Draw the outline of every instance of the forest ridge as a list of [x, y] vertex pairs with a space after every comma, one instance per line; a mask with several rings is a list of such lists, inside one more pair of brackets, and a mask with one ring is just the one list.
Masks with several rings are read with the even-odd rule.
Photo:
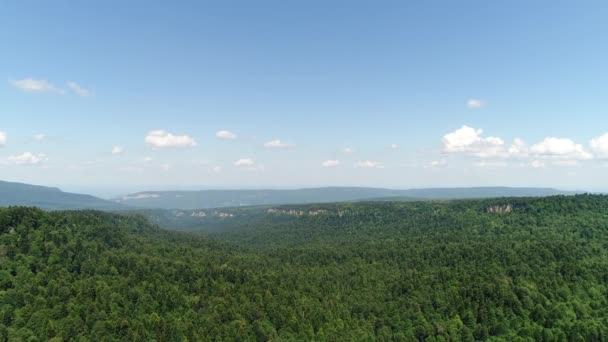
[[[247, 341], [288, 340], [467, 341], [492, 339], [496, 341], [561, 340], [601, 341], [608, 338], [608, 197], [597, 194], [540, 198], [511, 198], [433, 202], [375, 202], [315, 205], [316, 210], [344, 210], [350, 215], [279, 215], [265, 211], [251, 214], [253, 219], [229, 224], [204, 236], [166, 231], [150, 224], [144, 216], [90, 211], [50, 212], [21, 207], [0, 209], [0, 338], [6, 340], [155, 340], [173, 341], [240, 340]], [[508, 204], [513, 210], [497, 213], [487, 209]]]

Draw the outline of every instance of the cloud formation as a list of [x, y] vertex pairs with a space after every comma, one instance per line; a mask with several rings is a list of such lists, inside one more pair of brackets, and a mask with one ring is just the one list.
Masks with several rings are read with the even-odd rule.
[[570, 139], [564, 138], [547, 137], [541, 142], [530, 147], [531, 154], [541, 157], [566, 160], [585, 160], [592, 159], [593, 155], [585, 150], [581, 144], [577, 144]]
[[495, 137], [482, 137], [483, 130], [463, 125], [461, 128], [445, 135], [442, 140], [444, 153], [464, 153], [480, 157], [497, 157], [505, 152], [505, 143], [501, 138]]
[[286, 148], [293, 147], [293, 145], [283, 142], [280, 140], [276, 139], [265, 143], [264, 146], [266, 148]]
[[234, 162], [234, 165], [240, 167], [247, 166], [251, 166], [255, 165], [255, 161], [253, 159], [249, 158], [241, 158]]
[[234, 133], [230, 131], [225, 130], [221, 130], [221, 131], [216, 132], [216, 137], [218, 138], [232, 140], [237, 139], [237, 135]]
[[338, 160], [327, 160], [323, 162], [322, 161], [322, 166], [328, 168], [335, 167], [340, 165], [340, 161]]
[[2, 147], [6, 145], [7, 140], [7, 136], [5, 132], [4, 131], [0, 131], [0, 147]]
[[114, 155], [123, 153], [124, 152], [124, 148], [123, 147], [118, 145], [114, 145], [112, 148], [111, 153], [112, 154]]
[[366, 161], [358, 161], [355, 165], [356, 168], [372, 168], [383, 169], [384, 167], [385, 166], [381, 163], [376, 161], [364, 160]]
[[87, 97], [91, 95], [92, 95], [92, 91], [89, 90], [80, 86], [80, 85], [73, 81], [67, 81], [67, 86], [76, 94], [82, 97]]
[[167, 132], [163, 130], [157, 130], [148, 132], [145, 138], [145, 143], [155, 148], [182, 147], [191, 147], [196, 146], [196, 141], [191, 137], [187, 135], [175, 135], [171, 133]]
[[18, 155], [13, 155], [8, 158], [9, 162], [19, 165], [35, 165], [43, 163], [47, 161], [48, 159], [46, 155], [41, 153], [36, 154], [29, 152], [25, 152]]
[[[510, 146], [506, 145], [503, 139], [496, 137], [483, 137], [483, 130], [470, 127], [465, 125], [458, 129], [445, 135], [442, 140], [444, 153], [451, 154], [462, 154], [483, 159], [514, 159], [522, 161], [533, 159], [528, 164], [534, 168], [546, 167], [544, 160], [554, 165], [567, 166], [575, 165], [580, 161], [593, 159], [593, 154], [589, 152], [581, 145], [567, 138], [548, 137], [536, 144], [529, 146], [521, 139], [516, 138]], [[608, 153], [608, 134], [594, 139], [589, 143], [594, 151], [599, 154], [603, 151]], [[491, 161], [491, 165], [510, 165], [504, 162]], [[476, 164], [485, 166], [490, 165], [490, 161], [483, 161]]]
[[34, 134], [32, 138], [37, 141], [42, 141], [46, 139], [48, 137], [44, 134], [40, 133], [41, 134]]
[[601, 136], [594, 138], [590, 141], [590, 144], [591, 148], [598, 158], [603, 159], [608, 159], [608, 133], [606, 133]]
[[54, 85], [46, 80], [40, 80], [29, 78], [24, 79], [8, 81], [11, 85], [21, 90], [28, 92], [37, 92], [35, 93], [50, 92], [58, 93], [62, 94], [65, 93], [65, 90]]
[[472, 98], [466, 102], [467, 107], [471, 109], [478, 109], [484, 107], [486, 103], [485, 102], [484, 100]]

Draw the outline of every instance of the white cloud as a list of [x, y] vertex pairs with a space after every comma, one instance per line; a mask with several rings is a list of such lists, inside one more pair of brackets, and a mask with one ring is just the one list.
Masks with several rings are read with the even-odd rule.
[[544, 162], [539, 160], [533, 160], [530, 164], [531, 167], [534, 168], [538, 169], [541, 168], [545, 168], [546, 166]]
[[529, 152], [528, 146], [527, 145], [523, 140], [519, 138], [515, 138], [512, 144], [507, 151], [509, 156], [517, 158], [524, 158], [528, 156]]
[[249, 158], [242, 158], [234, 162], [234, 165], [237, 166], [241, 167], [242, 166], [251, 166], [255, 165], [255, 161], [253, 159]]
[[504, 148], [505, 143], [501, 138], [495, 137], [482, 137], [483, 130], [463, 125], [461, 128], [447, 134], [443, 137], [444, 151], [448, 153], [465, 153], [481, 157], [496, 157], [504, 153], [505, 147]]
[[384, 167], [380, 162], [367, 160], [365, 161], [360, 161], [355, 164], [355, 167], [360, 168], [372, 168], [383, 169]]
[[155, 148], [178, 147], [185, 147], [196, 146], [195, 140], [191, 137], [187, 135], [174, 135], [170, 133], [163, 130], [157, 130], [148, 132], [145, 138], [145, 142], [149, 145]]
[[594, 138], [590, 141], [590, 145], [592, 149], [599, 158], [603, 159], [607, 159], [608, 157], [608, 133], [606, 133], [601, 136]]
[[2, 146], [6, 145], [7, 140], [7, 136], [5, 132], [1, 131], [0, 132], [0, 147], [4, 147]]
[[284, 148], [293, 147], [293, 145], [287, 143], [281, 142], [283, 141], [276, 139], [278, 140], [273, 140], [265, 143], [264, 146], [266, 148]]
[[476, 99], [472, 98], [473, 99], [469, 99], [466, 103], [467, 107], [471, 109], [478, 109], [484, 107], [486, 103], [485, 102], [485, 101], [480, 99]]
[[353, 154], [355, 152], [353, 148], [349, 147], [344, 148], [342, 151], [344, 152], [342, 153], [349, 154]]
[[259, 172], [264, 171], [264, 166], [262, 165], [258, 165], [253, 159], [249, 158], [242, 158], [234, 162], [234, 165], [238, 167], [242, 170], [250, 172]]
[[541, 142], [530, 147], [530, 152], [535, 155], [541, 157], [557, 159], [576, 160], [586, 160], [594, 158], [592, 154], [584, 150], [583, 146], [569, 139], [563, 138], [548, 137]]
[[394, 150], [399, 149], [399, 145], [398, 144], [394, 144], [394, 143], [390, 145], [389, 144], [389, 148]]
[[517, 137], [509, 147], [504, 140], [498, 137], [482, 137], [483, 130], [463, 125], [461, 128], [447, 134], [442, 138], [444, 153], [461, 153], [481, 158], [523, 158], [528, 156], [528, 148], [526, 143]]
[[169, 164], [162, 164], [159, 166], [161, 170], [166, 172], [167, 171], [171, 168], [171, 165]]
[[121, 146], [115, 145], [112, 147], [111, 154], [120, 154], [124, 152], [124, 148]]
[[222, 169], [222, 167], [220, 166], [215, 166], [212, 168], [212, 172], [215, 173], [221, 173]]
[[91, 91], [82, 87], [75, 82], [71, 81], [68, 81], [67, 84], [68, 86], [73, 92], [82, 97], [87, 97], [91, 95], [92, 93]]
[[153, 158], [148, 156], [147, 156], [143, 158], [142, 157], [141, 162], [146, 163], [153, 161]]
[[460, 128], [443, 136], [444, 151], [449, 152], [465, 152], [471, 149], [471, 147], [478, 143], [482, 140], [481, 135], [484, 131], [480, 129], [475, 129], [465, 125]]
[[9, 161], [15, 164], [20, 165], [37, 165], [46, 162], [48, 159], [46, 155], [41, 153], [36, 154], [29, 152], [25, 152], [19, 155], [13, 155], [8, 158]]
[[41, 134], [35, 134], [32, 138], [37, 141], [42, 141], [46, 139], [48, 137], [44, 134], [40, 133]]
[[45, 92], [53, 92], [62, 94], [66, 91], [62, 89], [45, 80], [39, 80], [28, 78], [27, 79], [13, 80], [9, 81], [11, 85], [21, 90], [28, 92], [36, 92], [40, 93]]
[[237, 139], [237, 135], [234, 133], [230, 131], [225, 130], [221, 130], [221, 131], [216, 132], [216, 137], [223, 139], [227, 139], [232, 140]]
[[340, 165], [340, 161], [338, 160], [327, 160], [322, 163], [322, 166], [328, 168], [335, 167]]

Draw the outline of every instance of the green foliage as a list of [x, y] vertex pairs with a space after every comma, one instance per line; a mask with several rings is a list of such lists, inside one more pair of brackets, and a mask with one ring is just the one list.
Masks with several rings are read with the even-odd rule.
[[[608, 197], [582, 195], [533, 199], [502, 199], [437, 202], [378, 202], [284, 207], [307, 211], [325, 210], [320, 214], [292, 216], [267, 213], [267, 208], [248, 209], [247, 215], [225, 223], [222, 230], [206, 237], [189, 233], [168, 232], [151, 225], [141, 216], [86, 211], [68, 212], [45, 212], [30, 208], [0, 208], [0, 340], [207, 341], [228, 340], [239, 341], [472, 341], [476, 340], [511, 341], [608, 340]], [[487, 213], [487, 207], [510, 204], [514, 211], [507, 213]]]

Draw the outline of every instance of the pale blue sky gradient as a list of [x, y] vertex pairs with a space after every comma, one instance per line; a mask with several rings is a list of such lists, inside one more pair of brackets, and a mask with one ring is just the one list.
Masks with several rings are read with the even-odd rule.
[[[602, 1], [301, 1], [167, 1], [161, 4], [147, 1], [7, 1], [0, 8], [0, 131], [7, 134], [6, 144], [0, 148], [0, 179], [36, 183], [106, 193], [155, 187], [285, 187], [339, 185], [407, 187], [487, 185], [538, 186], [608, 190], [605, 161], [590, 145], [590, 141], [608, 132], [608, 4]], [[538, 155], [521, 158], [481, 158], [470, 153], [446, 153], [443, 137], [465, 125], [483, 130], [483, 136], [501, 137], [507, 149], [514, 138], [522, 138], [530, 147], [548, 137], [569, 139], [593, 154], [593, 158], [555, 162], [555, 157]], [[197, 141], [196, 147], [155, 149], [143, 142], [147, 132], [161, 129], [176, 135], [187, 135]], [[65, 91], [30, 92], [15, 86], [14, 82], [22, 79], [45, 80]], [[26, 152], [43, 156], [44, 161], [18, 164], [16, 160]], [[263, 148], [264, 143], [277, 139], [294, 146], [282, 149]], [[255, 160], [255, 171], [233, 165], [241, 157]], [[214, 136], [220, 129], [237, 133], [238, 139], [225, 141]], [[69, 89], [68, 80], [93, 93], [85, 98]], [[475, 110], [465, 105], [469, 99], [481, 99], [485, 105]], [[365, 160], [375, 162], [384, 168], [356, 167]], [[341, 162], [331, 169], [320, 166], [327, 159]], [[124, 153], [111, 155], [113, 145], [124, 147]], [[31, 138], [36, 134], [47, 135], [41, 142]], [[347, 146], [356, 150], [351, 154], [342, 153]]]

